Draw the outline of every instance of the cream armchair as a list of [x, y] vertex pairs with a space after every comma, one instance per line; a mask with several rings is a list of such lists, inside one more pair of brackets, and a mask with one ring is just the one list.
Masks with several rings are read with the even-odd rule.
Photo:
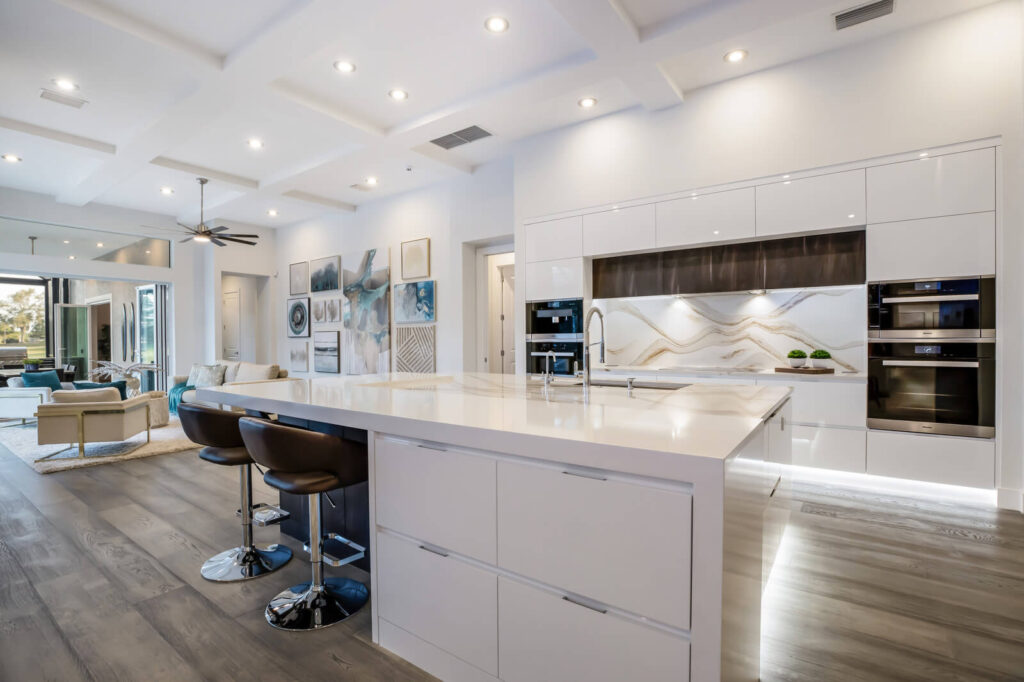
[[[144, 431], [147, 435], [146, 443], [150, 443], [150, 397], [146, 394], [121, 401], [119, 391], [115, 388], [102, 388], [71, 391], [55, 391], [52, 395], [53, 402], [38, 405], [35, 415], [38, 421], [38, 445], [70, 443], [69, 448], [78, 443], [78, 457], [85, 457], [85, 442], [101, 442], [124, 441]], [[40, 460], [55, 456], [48, 455]]]

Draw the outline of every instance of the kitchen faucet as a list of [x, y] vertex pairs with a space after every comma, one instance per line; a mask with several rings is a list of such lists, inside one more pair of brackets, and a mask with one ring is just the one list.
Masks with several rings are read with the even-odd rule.
[[[593, 306], [587, 312], [585, 318], [583, 328], [584, 339], [583, 342], [583, 368], [582, 375], [584, 389], [589, 389], [591, 382], [591, 370], [590, 347], [593, 345], [600, 345], [599, 362], [605, 364], [605, 336], [604, 317], [602, 312], [597, 307]], [[600, 320], [600, 327], [601, 337], [600, 341], [593, 344], [590, 341], [590, 322], [594, 314], [597, 314]]]

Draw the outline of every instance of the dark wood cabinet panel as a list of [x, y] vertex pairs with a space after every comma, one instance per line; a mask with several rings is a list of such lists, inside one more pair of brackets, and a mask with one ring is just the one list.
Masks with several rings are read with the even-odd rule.
[[765, 267], [765, 289], [846, 285], [866, 282], [865, 234], [862, 230], [765, 241], [761, 243]]
[[748, 291], [755, 290], [863, 284], [866, 278], [865, 234], [863, 230], [724, 245], [597, 259], [593, 261], [593, 298], [607, 298]]

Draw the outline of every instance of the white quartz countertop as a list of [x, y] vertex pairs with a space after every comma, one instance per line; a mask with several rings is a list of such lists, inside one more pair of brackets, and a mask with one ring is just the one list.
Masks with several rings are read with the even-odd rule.
[[662, 377], [691, 377], [704, 379], [717, 377], [728, 378], [741, 378], [779, 380], [789, 382], [799, 381], [854, 382], [864, 382], [867, 378], [867, 372], [851, 372], [837, 368], [833, 374], [803, 374], [776, 372], [772, 369], [746, 368], [690, 367], [661, 367], [618, 365], [594, 366], [592, 373], [593, 378], [614, 377], [618, 379], [631, 376], [639, 378]]
[[648, 462], [634, 473], [659, 475], [655, 460], [665, 463], [665, 456], [725, 460], [742, 445], [754, 431], [790, 395], [790, 387], [695, 384], [674, 390], [639, 388], [630, 394], [622, 387], [592, 386], [586, 401], [581, 386], [557, 382], [545, 389], [543, 382], [522, 376], [470, 373], [447, 375], [396, 374], [317, 378], [236, 384], [198, 389], [199, 400], [432, 441], [543, 459], [558, 459], [599, 467], [611, 465], [601, 455], [621, 460], [628, 452], [658, 454], [658, 458], [638, 457]]

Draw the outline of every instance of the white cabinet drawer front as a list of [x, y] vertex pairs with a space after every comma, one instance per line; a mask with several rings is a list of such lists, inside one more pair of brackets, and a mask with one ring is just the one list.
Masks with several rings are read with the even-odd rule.
[[885, 222], [995, 210], [995, 150], [987, 148], [867, 168], [867, 214], [869, 222]]
[[653, 204], [632, 207], [591, 214], [583, 216], [583, 252], [585, 256], [600, 255], [654, 248], [656, 244], [655, 223], [655, 208]]
[[488, 458], [425, 448], [416, 445], [378, 438], [375, 445], [375, 507], [377, 524], [430, 543], [493, 564], [496, 558], [495, 520], [496, 514], [495, 484], [496, 462]]
[[793, 387], [792, 399], [793, 409], [792, 420], [797, 423], [830, 426], [848, 426], [864, 428], [866, 424], [866, 383], [813, 381], [800, 381], [789, 384]]
[[657, 247], [669, 247], [750, 238], [755, 236], [755, 188], [745, 188], [656, 203]]
[[984, 488], [993, 488], [995, 484], [995, 440], [940, 436], [871, 430], [868, 434], [867, 445], [867, 472], [873, 474], [956, 485]]
[[[768, 432], [767, 445], [768, 449], [767, 460], [779, 464], [792, 464], [793, 452], [793, 400], [791, 399], [767, 422]], [[782, 472], [774, 468], [770, 472], [770, 484], [774, 486], [775, 478]]]
[[378, 582], [375, 596], [381, 617], [490, 674], [497, 676], [497, 575], [450, 557], [444, 557], [421, 548], [417, 544], [385, 534], [377, 533], [377, 560]]
[[986, 275], [995, 273], [995, 213], [985, 212], [954, 216], [868, 225], [866, 237], [867, 275], [869, 281]]
[[526, 292], [527, 300], [550, 300], [566, 298], [579, 298], [583, 296], [584, 273], [582, 257], [530, 263], [526, 263]]
[[526, 239], [526, 263], [578, 257], [582, 256], [582, 226], [583, 220], [580, 215], [568, 218], [526, 225], [525, 229]]
[[[503, 461], [498, 464], [498, 560], [501, 567], [548, 584], [688, 630], [689, 614], [692, 497], [687, 494], [613, 480], [598, 480], [564, 473], [560, 470]], [[636, 567], [643, 567], [641, 579]]]
[[567, 601], [557, 595], [542, 591], [505, 578], [499, 578], [499, 598], [500, 678], [506, 682], [621, 682], [629, 680], [648, 682], [670, 681], [683, 682], [689, 679], [689, 643], [679, 637], [608, 614], [603, 614]]
[[863, 170], [855, 170], [759, 186], [756, 189], [756, 235], [763, 236], [787, 234], [865, 224], [865, 183]]
[[866, 453], [866, 431], [853, 429], [801, 426], [793, 426], [792, 433], [793, 437], [792, 464], [797, 465], [863, 473], [866, 469], [865, 461]]

